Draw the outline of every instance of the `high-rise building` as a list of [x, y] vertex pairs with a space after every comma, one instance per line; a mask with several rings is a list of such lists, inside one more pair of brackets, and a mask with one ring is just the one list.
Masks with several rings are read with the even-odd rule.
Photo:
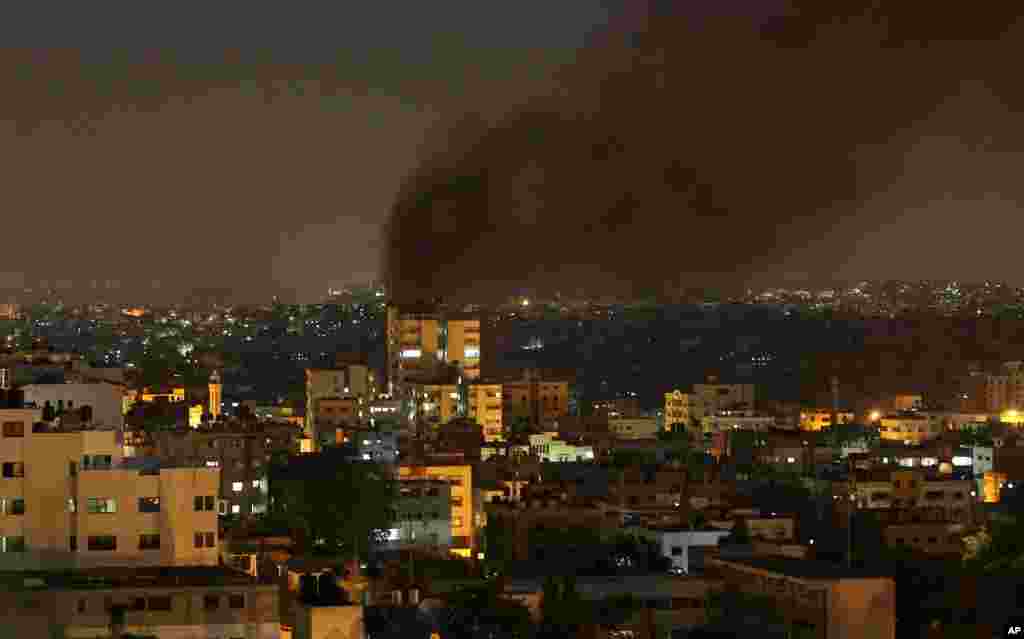
[[546, 428], [553, 428], [559, 418], [568, 415], [569, 381], [545, 380], [533, 371], [527, 370], [522, 380], [505, 382], [502, 385], [503, 421], [507, 422], [514, 419], [527, 418], [533, 427]]
[[396, 387], [410, 381], [429, 381], [447, 366], [455, 367], [466, 380], [474, 380], [480, 378], [480, 320], [476, 318], [446, 315], [434, 309], [402, 309], [390, 305], [387, 314], [388, 366], [389, 384], [392, 392], [396, 392]]
[[0, 568], [10, 570], [66, 569], [124, 565], [217, 566], [219, 558], [217, 507], [220, 477], [218, 468], [181, 466], [175, 467], [123, 463], [116, 430], [48, 430], [41, 425], [41, 409], [4, 409], [0, 413]]
[[1004, 363], [1002, 371], [997, 375], [990, 375], [986, 377], [984, 393], [986, 408], [989, 412], [999, 413], [1011, 410], [1024, 410], [1024, 365], [1018, 361]]

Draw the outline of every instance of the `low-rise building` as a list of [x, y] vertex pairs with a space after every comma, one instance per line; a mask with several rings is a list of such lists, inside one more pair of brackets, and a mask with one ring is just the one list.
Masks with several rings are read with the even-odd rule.
[[75, 572], [0, 575], [0, 637], [14, 639], [30, 637], [110, 637], [112, 630], [121, 634], [169, 639], [188, 636], [270, 639], [278, 636], [280, 625], [278, 587], [270, 581], [261, 581], [230, 569], [215, 567], [189, 568], [152, 568], [99, 569]]
[[624, 418], [609, 418], [608, 423], [608, 431], [617, 438], [622, 439], [652, 439], [656, 437], [660, 429], [656, 418], [636, 418], [632, 419]]
[[533, 434], [529, 436], [529, 448], [531, 453], [542, 461], [547, 462], [581, 462], [594, 460], [594, 451], [592, 446], [576, 445], [557, 439], [557, 433], [547, 433]]
[[862, 637], [866, 639], [895, 639], [895, 582], [890, 578], [855, 570], [845, 570], [829, 563], [806, 560], [760, 558], [740, 561], [706, 558], [705, 563], [714, 568], [723, 579], [727, 588], [772, 599], [788, 625], [802, 636], [820, 639], [835, 637]]
[[925, 414], [916, 412], [907, 412], [885, 416], [880, 419], [879, 433], [881, 440], [902, 442], [912, 444], [919, 444], [936, 438], [945, 430], [942, 421]]
[[412, 546], [426, 546], [437, 549], [452, 547], [452, 508], [451, 485], [446, 481], [417, 478], [400, 480], [399, 494], [395, 502], [391, 516], [393, 523], [387, 534], [384, 549], [406, 548]]

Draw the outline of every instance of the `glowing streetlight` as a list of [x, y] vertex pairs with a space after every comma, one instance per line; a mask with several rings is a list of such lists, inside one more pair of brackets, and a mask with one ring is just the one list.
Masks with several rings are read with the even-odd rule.
[[881, 415], [879, 411], [875, 410], [870, 413], [870, 419], [872, 422], [876, 422], [880, 420]]

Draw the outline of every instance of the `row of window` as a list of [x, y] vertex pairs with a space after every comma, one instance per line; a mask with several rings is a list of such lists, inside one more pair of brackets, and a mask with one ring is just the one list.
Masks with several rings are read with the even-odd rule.
[[[127, 607], [129, 611], [171, 611], [173, 607], [172, 596], [153, 596], [151, 597], [135, 597]], [[204, 595], [203, 601], [204, 609], [208, 611], [218, 610], [224, 597], [216, 594]], [[232, 609], [245, 609], [245, 594], [228, 594], [227, 599], [227, 608]], [[77, 614], [85, 614], [89, 613], [88, 599], [78, 599], [76, 606]], [[113, 607], [113, 599], [108, 597], [104, 602], [104, 613], [109, 613]]]
[[[111, 535], [97, 535], [86, 537], [86, 551], [116, 551], [118, 547], [117, 536]], [[7, 536], [0, 538], [0, 553], [18, 553], [26, 551], [25, 536]], [[197, 532], [194, 536], [194, 545], [195, 549], [210, 548], [215, 548], [217, 543], [217, 535], [213, 532]], [[140, 534], [138, 544], [138, 550], [159, 550], [161, 546], [160, 534]], [[74, 552], [79, 550], [78, 540], [77, 536], [69, 536], [68, 541], [68, 549]]]

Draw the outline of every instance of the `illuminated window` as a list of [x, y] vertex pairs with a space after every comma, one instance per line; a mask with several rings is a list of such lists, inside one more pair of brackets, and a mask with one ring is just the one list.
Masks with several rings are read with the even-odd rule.
[[480, 351], [479, 347], [469, 347], [467, 346], [464, 350], [464, 357], [468, 359], [476, 358], [480, 358]]
[[237, 481], [232, 483], [232, 491], [238, 493], [238, 492], [242, 492], [244, 486], [243, 482]]
[[404, 359], [409, 359], [420, 358], [422, 355], [422, 351], [419, 349], [405, 349], [401, 351], [401, 357]]

